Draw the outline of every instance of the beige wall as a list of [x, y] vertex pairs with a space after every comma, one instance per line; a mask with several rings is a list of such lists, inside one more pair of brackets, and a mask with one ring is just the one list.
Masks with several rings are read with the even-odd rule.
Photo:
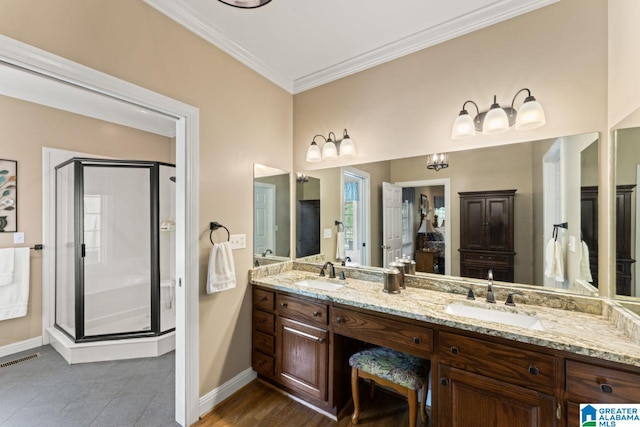
[[[200, 284], [201, 294], [200, 303], [200, 394], [205, 394], [251, 366], [251, 307], [248, 271], [252, 266], [252, 215], [253, 163], [261, 163], [288, 171], [292, 170], [291, 148], [292, 134], [292, 96], [219, 50], [140, 1], [122, 0], [96, 1], [74, 0], [0, 0], [0, 33], [197, 107], [200, 112], [200, 260]], [[247, 249], [234, 251], [238, 285], [236, 289], [209, 296], [203, 293], [209, 247], [208, 226], [209, 221], [218, 221], [228, 227], [232, 234], [247, 234]], [[3, 146], [11, 143], [6, 138]]]
[[[31, 246], [42, 242], [42, 148], [47, 147], [125, 159], [171, 161], [172, 147], [169, 138], [160, 136], [11, 98], [0, 96], [0, 128], [3, 128], [2, 158], [18, 161], [18, 230], [25, 233], [25, 245]], [[31, 250], [30, 291], [27, 317], [0, 321], [0, 347], [40, 336], [42, 332], [42, 253]], [[0, 233], [0, 247], [13, 247], [13, 233]]]
[[[526, 140], [539, 140], [559, 136], [607, 129], [607, 0], [564, 0], [557, 3], [322, 86], [294, 96], [294, 163], [297, 169], [318, 168], [337, 165], [330, 162], [311, 165], [305, 162], [305, 153], [313, 135], [347, 127], [359, 153], [352, 163], [364, 163], [443, 151], [452, 151]], [[516, 91], [527, 86], [546, 109], [547, 125], [532, 131], [510, 131], [504, 134], [488, 137], [479, 136], [467, 141], [451, 141], [451, 126], [465, 100], [472, 99], [484, 109], [488, 108], [495, 93], [502, 104], [509, 104]]]

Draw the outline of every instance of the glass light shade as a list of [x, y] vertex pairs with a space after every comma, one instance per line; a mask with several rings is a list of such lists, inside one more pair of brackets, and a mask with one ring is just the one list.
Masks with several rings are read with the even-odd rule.
[[488, 111], [485, 116], [483, 126], [483, 135], [489, 135], [496, 134], [508, 131], [509, 127], [509, 121], [506, 112], [502, 108], [496, 107], [498, 108], [493, 108]]
[[516, 130], [525, 130], [534, 129], [543, 126], [546, 122], [545, 113], [540, 103], [534, 100], [523, 103], [517, 113], [515, 126]]
[[355, 150], [355, 146], [351, 139], [347, 137], [341, 141], [340, 146], [340, 156], [355, 156], [356, 152]]
[[474, 121], [468, 113], [466, 114], [460, 114], [454, 122], [451, 135], [451, 138], [457, 140], [470, 138], [475, 136], [475, 128]]
[[337, 149], [335, 144], [332, 140], [328, 140], [324, 145], [322, 151], [322, 159], [324, 160], [337, 158], [338, 154], [337, 153]]
[[322, 160], [322, 155], [320, 149], [317, 144], [313, 143], [309, 146], [309, 147], [307, 151], [306, 160], [308, 162], [314, 163], [319, 162]]

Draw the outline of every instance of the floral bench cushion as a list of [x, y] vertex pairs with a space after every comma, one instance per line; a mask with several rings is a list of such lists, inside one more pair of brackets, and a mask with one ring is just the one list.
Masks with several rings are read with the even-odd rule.
[[416, 390], [421, 388], [425, 381], [430, 368], [430, 361], [387, 348], [381, 347], [375, 347], [357, 353], [351, 356], [348, 363], [353, 367], [378, 377], [382, 378], [410, 389]]

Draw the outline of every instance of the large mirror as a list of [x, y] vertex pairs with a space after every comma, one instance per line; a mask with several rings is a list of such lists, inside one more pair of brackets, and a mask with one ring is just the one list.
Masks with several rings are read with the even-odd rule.
[[[320, 254], [326, 260], [345, 260], [352, 265], [382, 267], [397, 256], [407, 255], [417, 261], [418, 271], [476, 278], [485, 277], [489, 266], [495, 279], [525, 284], [542, 285], [590, 294], [597, 293], [591, 272], [590, 253], [597, 255], [597, 241], [587, 241], [582, 235], [582, 187], [597, 187], [598, 134], [592, 133], [448, 153], [448, 167], [438, 171], [426, 169], [426, 155], [339, 168], [332, 168], [298, 173], [320, 180]], [[550, 246], [558, 247], [556, 269], [552, 269], [545, 258]]]
[[640, 297], [640, 263], [636, 262], [637, 258], [637, 251], [640, 244], [640, 236], [637, 225], [640, 220], [640, 208], [637, 193], [640, 182], [640, 120], [637, 120], [638, 112], [627, 119], [622, 127], [615, 130], [614, 135], [616, 146], [616, 178], [615, 215], [616, 225], [615, 229], [616, 243], [616, 295], [627, 297]]
[[255, 163], [254, 171], [254, 266], [259, 266], [287, 261], [291, 258], [290, 243], [290, 232], [291, 228], [290, 211], [290, 173], [279, 169]]

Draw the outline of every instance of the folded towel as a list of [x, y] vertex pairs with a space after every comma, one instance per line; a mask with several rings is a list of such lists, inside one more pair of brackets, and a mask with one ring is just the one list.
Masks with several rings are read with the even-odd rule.
[[554, 239], [550, 239], [545, 250], [545, 271], [544, 273], [546, 277], [551, 278], [559, 282], [564, 282], [564, 262], [561, 244]]
[[5, 286], [10, 284], [13, 282], [14, 270], [14, 255], [15, 251], [14, 248], [7, 248], [3, 249], [0, 249], [0, 286]]
[[344, 231], [338, 231], [336, 234], [337, 245], [336, 252], [336, 259], [337, 259], [341, 260], [346, 258], [345, 249], [345, 238]]
[[581, 243], [581, 248], [580, 275], [580, 279], [589, 282], [593, 282], [593, 280], [590, 268], [589, 255], [589, 250], [587, 245], [583, 240]]
[[30, 268], [30, 248], [16, 248], [14, 255], [14, 270], [13, 281], [8, 285], [0, 287], [0, 320], [26, 316], [29, 296]]
[[210, 252], [208, 269], [207, 286], [207, 293], [209, 294], [233, 288], [236, 286], [236, 280], [234, 262], [231, 246], [228, 242], [214, 243]]

